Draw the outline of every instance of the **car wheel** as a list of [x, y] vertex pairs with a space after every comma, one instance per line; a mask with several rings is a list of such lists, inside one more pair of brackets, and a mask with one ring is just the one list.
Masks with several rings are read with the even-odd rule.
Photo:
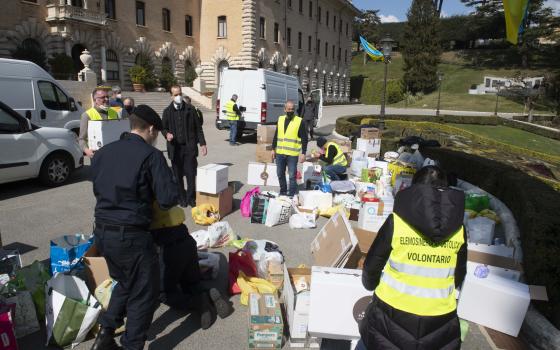
[[68, 156], [61, 154], [54, 154], [47, 157], [44, 161], [42, 165], [39, 178], [42, 183], [47, 186], [52, 187], [59, 186], [65, 183], [69, 178], [73, 168], [72, 164]]

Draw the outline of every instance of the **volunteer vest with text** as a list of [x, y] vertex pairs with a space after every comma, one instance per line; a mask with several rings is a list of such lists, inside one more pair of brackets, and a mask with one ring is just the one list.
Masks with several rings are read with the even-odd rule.
[[[96, 121], [103, 120], [103, 118], [100, 114], [96, 109], [92, 107], [93, 108], [88, 109], [86, 113], [87, 113], [90, 119]], [[108, 111], [108, 119], [119, 119], [118, 112], [113, 109], [114, 108], [109, 108]]]
[[279, 117], [277, 126], [278, 128], [277, 142], [276, 153], [279, 154], [291, 156], [297, 156], [301, 153], [302, 147], [302, 143], [301, 139], [298, 134], [302, 119], [297, 115], [293, 117], [288, 126], [287, 130], [284, 130], [286, 116], [284, 115]]
[[337, 144], [333, 142], [328, 142], [325, 147], [326, 147], [326, 153], [325, 155], [328, 159], [329, 155], [329, 150], [330, 146], [335, 146], [335, 147], [337, 151], [336, 155], [334, 156], [332, 165], [348, 166], [347, 165], [347, 160], [340, 146]]
[[230, 100], [226, 102], [225, 107], [226, 115], [228, 120], [239, 120], [239, 117], [234, 110], [235, 101]]
[[397, 215], [393, 212], [394, 226], [391, 254], [384, 268], [380, 283], [375, 291], [375, 295], [388, 304], [397, 309], [420, 316], [436, 316], [450, 313], [456, 309], [455, 283], [454, 278], [458, 252], [464, 241], [463, 226], [458, 230], [446, 241], [436, 244], [427, 240]]

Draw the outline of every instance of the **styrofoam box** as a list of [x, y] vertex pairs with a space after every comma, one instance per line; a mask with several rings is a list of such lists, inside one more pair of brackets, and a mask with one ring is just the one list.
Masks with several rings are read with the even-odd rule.
[[197, 191], [213, 194], [217, 194], [219, 193], [228, 187], [228, 166], [224, 165], [216, 164], [208, 164], [197, 169], [196, 187]]
[[88, 149], [97, 150], [109, 143], [119, 140], [122, 133], [130, 131], [130, 124], [129, 120], [123, 120], [120, 119], [116, 120], [88, 121]]
[[457, 311], [459, 317], [512, 336], [517, 337], [530, 303], [530, 297], [528, 285], [507, 279], [498, 277], [484, 278], [478, 278], [470, 274], [467, 274], [460, 293]]

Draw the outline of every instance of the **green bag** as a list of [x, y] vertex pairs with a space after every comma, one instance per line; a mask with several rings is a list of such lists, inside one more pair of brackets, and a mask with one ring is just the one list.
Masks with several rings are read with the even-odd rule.
[[476, 212], [479, 212], [486, 209], [490, 209], [490, 201], [488, 196], [486, 195], [474, 194], [466, 194], [465, 199], [465, 209], [472, 210]]
[[31, 265], [24, 267], [16, 272], [15, 280], [9, 282], [19, 291], [24, 291], [26, 290], [30, 292], [37, 312], [38, 319], [42, 321], [45, 317], [45, 294], [44, 292], [46, 283], [51, 278], [46, 267], [38, 261], [34, 261]]

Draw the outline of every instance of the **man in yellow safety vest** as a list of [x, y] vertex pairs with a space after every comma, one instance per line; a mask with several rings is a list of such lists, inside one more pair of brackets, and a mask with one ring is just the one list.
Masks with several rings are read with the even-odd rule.
[[93, 106], [81, 115], [79, 136], [78, 138], [80, 146], [84, 153], [88, 157], [93, 157], [94, 151], [88, 147], [88, 139], [87, 135], [88, 129], [88, 124], [89, 120], [98, 120], [119, 119], [119, 114], [117, 111], [110, 107], [109, 100], [108, 91], [106, 88], [98, 87], [92, 91]]
[[319, 137], [317, 140], [317, 146], [323, 150], [324, 154], [319, 156], [319, 159], [327, 163], [328, 165], [324, 167], [324, 170], [331, 180], [340, 180], [342, 175], [344, 175], [346, 171], [348, 163], [345, 155], [341, 147], [337, 143], [333, 142], [329, 142], [323, 137]]
[[228, 102], [227, 101], [224, 107], [224, 111], [229, 122], [230, 132], [230, 145], [234, 146], [237, 145], [236, 140], [241, 112], [236, 102], [237, 102], [238, 97], [235, 93]]
[[362, 281], [365, 288], [374, 291], [373, 298], [360, 325], [361, 340], [357, 348], [378, 349], [459, 349], [461, 345], [459, 320], [457, 316], [455, 288], [461, 285], [466, 274], [467, 248], [465, 231], [463, 226], [464, 204], [464, 192], [448, 187], [446, 174], [437, 166], [426, 166], [414, 175], [412, 186], [399, 192], [395, 198], [394, 211], [385, 221], [367, 255], [363, 268]]
[[[292, 198], [297, 192], [297, 184], [296, 177], [298, 158], [300, 163], [304, 163], [308, 140], [306, 125], [302, 118], [296, 115], [294, 111], [295, 107], [293, 101], [287, 101], [285, 105], [285, 114], [278, 118], [277, 126], [272, 145], [273, 150], [272, 155], [276, 160], [277, 170], [277, 174], [280, 186], [280, 195], [288, 195]], [[286, 181], [286, 167], [288, 168], [289, 180], [289, 192]]]

